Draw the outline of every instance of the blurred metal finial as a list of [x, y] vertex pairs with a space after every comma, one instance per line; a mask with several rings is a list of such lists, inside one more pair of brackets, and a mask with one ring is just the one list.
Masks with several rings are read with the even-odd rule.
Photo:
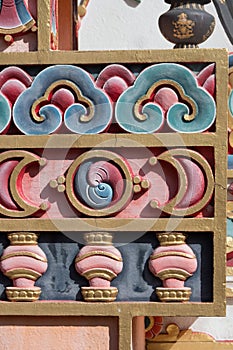
[[225, 31], [231, 43], [233, 44], [233, 1], [231, 0], [213, 0], [218, 16]]
[[85, 16], [87, 12], [87, 7], [89, 3], [90, 0], [81, 0], [80, 5], [78, 7], [78, 14], [81, 18]]

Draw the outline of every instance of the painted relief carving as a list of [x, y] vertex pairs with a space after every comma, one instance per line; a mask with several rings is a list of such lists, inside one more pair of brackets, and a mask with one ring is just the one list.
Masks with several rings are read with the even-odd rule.
[[153, 339], [159, 335], [163, 328], [163, 317], [159, 316], [146, 316], [145, 319], [145, 336], [146, 340], [150, 340]]
[[[229, 68], [228, 75], [229, 79], [228, 84], [228, 192], [227, 213], [228, 220], [231, 224], [231, 221], [233, 217], [233, 208], [232, 193], [233, 195], [232, 186], [232, 181], [233, 175], [232, 171], [233, 167], [233, 157], [232, 153], [233, 145], [233, 132], [232, 134], [233, 126], [233, 94], [232, 90], [233, 86], [233, 55], [229, 53]], [[229, 223], [229, 229], [227, 234], [230, 236], [228, 238], [230, 243], [231, 239], [231, 226]], [[229, 251], [230, 256], [231, 252]], [[230, 264], [229, 267], [231, 266]], [[229, 250], [229, 246], [228, 249]]]
[[1, 71], [0, 76], [0, 108], [1, 112], [0, 125], [0, 133], [6, 133], [11, 124], [12, 112], [12, 108], [18, 96], [32, 84], [32, 78], [26, 72], [21, 69], [17, 67], [7, 67]]
[[[179, 186], [175, 195], [170, 201], [168, 200], [162, 207], [157, 200], [153, 199], [150, 203], [151, 207], [156, 209], [160, 208], [165, 212], [174, 215], [182, 216], [191, 215], [195, 213], [209, 203], [214, 189], [214, 180], [211, 168], [204, 158], [197, 152], [179, 149], [173, 149], [163, 153], [157, 157], [157, 161], [164, 161], [171, 164], [175, 168], [179, 175]], [[156, 165], [156, 160], [153, 156], [150, 160], [152, 166]], [[192, 187], [192, 183], [195, 183], [195, 191]], [[205, 176], [208, 180], [205, 186]]]
[[105, 232], [90, 232], [85, 235], [85, 238], [87, 245], [81, 249], [75, 261], [75, 267], [78, 273], [85, 277], [89, 281], [90, 287], [82, 287], [82, 294], [85, 301], [115, 301], [118, 291], [116, 287], [111, 287], [110, 282], [122, 271], [123, 265], [122, 257], [120, 253], [112, 244], [112, 234]]
[[232, 227], [233, 209], [233, 159], [232, 151], [233, 141], [233, 94], [232, 90], [233, 86], [233, 55], [229, 53], [229, 68], [228, 75], [229, 79], [228, 84], [228, 169], [227, 173], [228, 181], [228, 189], [227, 187], [228, 192], [227, 211], [227, 219], [228, 225], [226, 243], [226, 266], [227, 284], [226, 293], [228, 297], [232, 297], [233, 293], [232, 279], [233, 271], [233, 262], [232, 258], [233, 246]]
[[[226, 348], [226, 343], [217, 341], [215, 341], [213, 337], [206, 333], [194, 332], [190, 329], [180, 330], [176, 324], [172, 323], [166, 326], [166, 332], [160, 334], [154, 338], [147, 340], [147, 346], [146, 346], [148, 350], [162, 349], [167, 350], [171, 347], [178, 350], [187, 347], [192, 350], [199, 348], [204, 350], [205, 349], [222, 349]], [[231, 344], [227, 343], [227, 348]]]
[[0, 76], [0, 85], [1, 93], [5, 95], [5, 96], [9, 101], [12, 107], [19, 95], [31, 85], [32, 81], [32, 77], [19, 67], [12, 66], [6, 68], [1, 71]]
[[0, 3], [0, 34], [5, 35], [5, 39], [8, 43], [13, 41], [13, 36], [19, 34], [25, 33], [29, 30], [36, 31], [37, 29], [35, 25], [35, 21], [32, 16], [27, 6], [26, 5], [24, 0], [2, 0]]
[[47, 203], [43, 202], [39, 205], [29, 200], [25, 195], [25, 191], [22, 184], [22, 180], [27, 167], [33, 164], [37, 164], [37, 166], [45, 166], [45, 160], [33, 154], [26, 151], [18, 151], [10, 150], [12, 151], [7, 151], [0, 154], [0, 179], [2, 186], [1, 185], [0, 202], [0, 213], [5, 216], [8, 216], [18, 218], [23, 217], [30, 216], [42, 210], [43, 211], [47, 209]]
[[[217, 89], [218, 82], [224, 80], [221, 76], [223, 59], [215, 60], [210, 56], [204, 62], [183, 58], [175, 64], [171, 54], [164, 64], [161, 57], [150, 58], [148, 63], [131, 56], [125, 65], [119, 57], [112, 58], [105, 64], [101, 55], [98, 59], [99, 64], [90, 63], [94, 59], [90, 55], [88, 64], [77, 55], [77, 61], [68, 59], [68, 64], [49, 66], [47, 61], [35, 66], [26, 63], [22, 70], [15, 67], [4, 68], [0, 73], [0, 91], [2, 98], [2, 117], [0, 157], [0, 178], [2, 185], [0, 196], [0, 213], [2, 233], [0, 240], [2, 252], [1, 269], [3, 274], [0, 289], [4, 298], [4, 288], [10, 300], [29, 300], [29, 292], [24, 290], [33, 288], [36, 281], [36, 288], [41, 288], [40, 300], [70, 301], [75, 314], [85, 307], [90, 309], [89, 302], [117, 302], [113, 305], [105, 305], [111, 316], [114, 308], [123, 312], [127, 302], [131, 302], [134, 315], [142, 307], [140, 316], [148, 314], [152, 302], [162, 310], [164, 315], [169, 313], [170, 301], [175, 302], [176, 314], [182, 315], [183, 301], [192, 303], [200, 302], [202, 313], [213, 314], [223, 298], [222, 280], [216, 262], [216, 254], [212, 249], [218, 234], [218, 245], [222, 244], [223, 223], [219, 221], [219, 202], [224, 203], [223, 179], [224, 169], [222, 153], [225, 145], [220, 141], [226, 137], [223, 118], [224, 112], [219, 100], [224, 84]], [[31, 253], [27, 245], [21, 246], [15, 258], [8, 250], [4, 233], [18, 232], [28, 235], [32, 232], [40, 232], [40, 246], [44, 254], [42, 261]], [[30, 270], [25, 257], [33, 259], [44, 265], [39, 267], [32, 262], [30, 274], [16, 275], [23, 269]], [[25, 289], [11, 292], [7, 278], [13, 279], [13, 287]], [[156, 328], [149, 331], [151, 337], [163, 327], [158, 320]], [[201, 313], [191, 304], [191, 315]], [[57, 52], [52, 52], [57, 62], [62, 62]], [[15, 259], [20, 257], [25, 265], [16, 264]], [[210, 277], [207, 284], [202, 281], [208, 273]], [[224, 310], [222, 302], [219, 314]], [[76, 61], [79, 66], [69, 64]], [[15, 285], [19, 278], [21, 285]], [[166, 246], [162, 240], [166, 236]], [[31, 300], [37, 297], [32, 293]]]
[[104, 90], [110, 98], [111, 98], [112, 102], [116, 102], [121, 94], [130, 86], [134, 83], [136, 77], [135, 76], [131, 71], [122, 65], [117, 64], [113, 64], [108, 66], [101, 71], [96, 80], [96, 86]]
[[149, 267], [152, 273], [163, 281], [163, 287], [156, 288], [156, 293], [161, 301], [188, 301], [191, 294], [191, 289], [184, 286], [184, 281], [196, 271], [197, 267], [197, 259], [191, 248], [185, 243], [186, 236], [181, 233], [174, 232], [172, 233], [162, 233], [156, 234], [160, 243], [160, 247], [156, 248], [154, 252], [150, 257]]
[[66, 189], [67, 194], [70, 201], [80, 212], [87, 215], [99, 217], [114, 214], [121, 210], [127, 205], [132, 197], [132, 190], [133, 186], [132, 181], [132, 171], [123, 158], [115, 153], [103, 150], [99, 151], [93, 151], [85, 153], [75, 160], [75, 161], [69, 169], [67, 174], [66, 181], [67, 186]]
[[[207, 161], [205, 153], [210, 151], [202, 147], [202, 154], [191, 149], [173, 148], [162, 153], [160, 147], [151, 149], [138, 148], [138, 158], [136, 164], [131, 148], [119, 148], [117, 152], [99, 149], [78, 153], [74, 150], [70, 153], [70, 160], [54, 159], [54, 154], [50, 152], [43, 154], [49, 158], [24, 151], [7, 151], [0, 153], [0, 178], [2, 182], [2, 190], [0, 194], [0, 215], [10, 217], [47, 216], [51, 218], [62, 217], [60, 207], [67, 208], [67, 217], [82, 217], [82, 215], [99, 218], [113, 215], [119, 218], [137, 218], [144, 217], [153, 218], [174, 216], [181, 217], [193, 216], [198, 217], [213, 217], [214, 179], [212, 168], [213, 164], [211, 158]], [[49, 200], [54, 191], [67, 194], [57, 198], [57, 203]], [[46, 193], [50, 193], [47, 198], [41, 199], [46, 188]], [[27, 172], [30, 168], [34, 172], [33, 178]], [[64, 170], [61, 174], [61, 167]], [[76, 214], [72, 209], [76, 209]]]
[[[192, 150], [172, 149], [160, 154], [156, 152], [148, 159], [144, 157], [140, 159], [143, 150], [138, 151], [138, 167], [133, 161], [130, 151], [124, 153], [124, 158], [121, 154], [104, 150], [93, 150], [83, 153], [75, 159], [64, 174], [59, 174], [58, 178], [50, 180], [50, 188], [66, 193], [69, 202], [78, 212], [91, 217], [103, 217], [113, 215], [120, 217], [159, 217], [163, 212], [163, 215], [185, 216], [213, 216], [213, 208], [210, 202], [213, 196], [214, 184], [214, 179], [211, 166], [201, 154]], [[137, 207], [133, 204], [137, 199]]]
[[[0, 267], [2, 275], [0, 279], [1, 315], [18, 315], [24, 312], [28, 315], [73, 316], [109, 316], [116, 325], [120, 343], [113, 345], [120, 349], [130, 348], [131, 328], [136, 318], [149, 314], [172, 314], [182, 316], [186, 311], [191, 316], [224, 314], [224, 257], [216, 251], [224, 249], [224, 208], [226, 187], [224, 181], [226, 177], [224, 160], [226, 135], [225, 128], [225, 51], [199, 51], [168, 53], [150, 51], [121, 53], [58, 52], [54, 50], [72, 50], [77, 47], [76, 39], [82, 18], [90, 1], [47, 0], [38, 4], [38, 35], [26, 50], [33, 50], [33, 45], [37, 52], [24, 54], [18, 53], [12, 56], [2, 55], [0, 78], [0, 134], [5, 134], [0, 137], [0, 218], [1, 224], [0, 247], [1, 252]], [[206, 15], [202, 5], [196, 7], [203, 20], [200, 25], [189, 13], [185, 3], [170, 23], [173, 36], [180, 46], [193, 46], [209, 37], [214, 27], [213, 17]], [[15, 36], [36, 30], [35, 15], [27, 0], [7, 1], [2, 0], [0, 15], [0, 32], [10, 44]], [[163, 320], [158, 316], [147, 331], [147, 339], [153, 340], [161, 335]], [[2, 18], [14, 21], [17, 32], [1, 33]], [[173, 325], [167, 329], [171, 343], [179, 338], [179, 329]], [[71, 25], [60, 41], [62, 31], [68, 16]], [[35, 303], [7, 303], [6, 298], [10, 301], [42, 301]], [[10, 16], [5, 16], [6, 4], [12, 4]], [[67, 10], [61, 21], [61, 8], [60, 3]], [[20, 64], [23, 70], [8, 64]], [[172, 0], [172, 6], [177, 7], [178, 2]], [[12, 242], [7, 247], [6, 236]], [[31, 232], [40, 232], [39, 246], [37, 234]], [[15, 43], [7, 48], [13, 51]], [[110, 338], [115, 331], [111, 329]]]
[[199, 86], [201, 86], [210, 93], [211, 96], [215, 97], [216, 90], [215, 87], [215, 64], [210, 64], [203, 68], [197, 75], [197, 79]]
[[[13, 121], [19, 132], [28, 135], [47, 135], [53, 133], [59, 133], [96, 134], [104, 132], [113, 133], [127, 132], [134, 134], [148, 134], [158, 132], [198, 133], [214, 129], [216, 115], [215, 94], [215, 67], [213, 63], [196, 74], [185, 66], [173, 63], [161, 63], [146, 68], [136, 77], [134, 73], [122, 65], [115, 64], [105, 67], [95, 78], [87, 71], [81, 68], [69, 65], [51, 66], [41, 71], [33, 80], [27, 73], [14, 67], [10, 67], [0, 73], [4, 85], [1, 90], [1, 103], [0, 107], [5, 117], [1, 119], [2, 127], [0, 132], [4, 133], [12, 122], [10, 110], [12, 108]], [[14, 96], [13, 101], [8, 103], [9, 94]]]
[[47, 259], [43, 251], [38, 245], [37, 241], [38, 235], [34, 233], [16, 232], [8, 235], [11, 245], [5, 249], [0, 259], [0, 269], [7, 277], [13, 280], [13, 287], [7, 287], [6, 292], [7, 296], [10, 301], [36, 301], [39, 297], [42, 290], [38, 287], [34, 286], [35, 281], [47, 270]]
[[[14, 121], [19, 130], [25, 134], [33, 135], [48, 134], [55, 132], [61, 127], [63, 117], [64, 115], [64, 123], [68, 130], [81, 134], [92, 134], [104, 131], [110, 123], [112, 115], [110, 102], [108, 96], [95, 86], [89, 74], [80, 68], [72, 66], [54, 66], [46, 69], [37, 75], [30, 88], [20, 95], [15, 104], [13, 114]], [[24, 118], [21, 118], [23, 109], [25, 111]], [[97, 117], [101, 115], [101, 119]]]
[[[180, 331], [179, 327], [175, 324], [171, 323], [173, 324], [168, 324], [166, 327], [166, 333], [162, 333], [160, 334], [152, 340], [147, 343], [151, 343], [147, 345], [150, 347], [148, 348], [153, 347], [152, 343], [156, 343], [156, 348], [158, 345], [158, 343], [162, 343], [169, 342], [169, 344], [170, 344], [177, 341], [180, 333]], [[210, 337], [209, 338], [210, 340]]]
[[[159, 130], [163, 127], [165, 120], [165, 110], [166, 112], [166, 122], [169, 128], [178, 132], [201, 132], [206, 130], [214, 123], [215, 117], [215, 103], [211, 95], [198, 85], [197, 81], [190, 70], [180, 65], [164, 63], [152, 66], [144, 70], [137, 78], [134, 85], [122, 94], [117, 102], [116, 111], [116, 118], [121, 127], [128, 132], [137, 133], [152, 133]], [[166, 104], [164, 109], [163, 103], [164, 99]], [[171, 105], [166, 105], [169, 100]], [[162, 105], [158, 104], [161, 100]]]
[[[203, 276], [212, 275], [212, 255], [210, 251], [211, 241], [202, 234], [204, 240], [197, 242], [196, 238], [197, 232], [189, 232], [188, 237], [189, 247], [184, 244], [180, 239], [176, 241], [181, 244], [174, 245], [174, 234], [170, 232], [166, 233], [170, 246], [159, 246], [154, 232], [141, 233], [136, 242], [127, 242], [129, 236], [135, 237], [135, 233], [124, 231], [123, 236], [123, 241], [118, 237], [122, 235], [118, 230], [114, 233], [114, 246], [112, 241], [113, 235], [111, 228], [109, 230], [102, 231], [70, 232], [40, 232], [40, 249], [36, 245], [34, 234], [30, 232], [16, 232], [8, 236], [12, 244], [6, 248], [6, 241], [2, 250], [2, 256], [0, 266], [2, 273], [9, 278], [1, 277], [1, 300], [5, 299], [4, 290], [5, 288], [9, 300], [16, 301], [25, 296], [25, 300], [30, 297], [24, 293], [13, 293], [14, 289], [10, 287], [8, 278], [13, 279], [13, 287], [31, 289], [36, 280], [36, 287], [41, 289], [40, 300], [57, 300], [78, 302], [83, 301], [97, 301], [108, 302], [116, 300], [119, 306], [122, 302], [140, 302], [154, 303], [158, 306], [161, 289], [161, 279], [165, 278], [170, 295], [170, 299], [178, 303], [184, 300], [184, 296], [190, 295], [190, 302], [212, 301], [211, 291], [206, 292], [206, 286], [201, 284]], [[150, 257], [154, 267], [156, 263], [166, 268], [156, 276], [149, 271], [150, 265], [149, 261]], [[199, 266], [194, 275], [190, 277], [190, 258], [196, 265], [196, 257]], [[155, 321], [155, 327], [149, 333], [152, 337], [159, 329], [159, 320]], [[2, 233], [0, 242], [2, 246], [4, 236]], [[188, 275], [189, 270], [189, 277], [184, 286], [183, 284]], [[161, 298], [162, 302], [169, 301], [168, 299]], [[47, 258], [45, 258], [40, 250], [42, 249]], [[179, 233], [179, 237], [183, 238], [183, 234]], [[177, 299], [173, 296], [177, 292]], [[209, 248], [204, 248], [206, 243]], [[80, 225], [76, 221], [76, 226]]]
[[[233, 128], [233, 54], [230, 54], [229, 57], [229, 73], [228, 92], [229, 96], [228, 101], [228, 119], [229, 137], [229, 144], [230, 148], [231, 148], [229, 153], [231, 154], [232, 153], [231, 150], [233, 147], [233, 136], [232, 132]], [[229, 157], [229, 162], [231, 163], [232, 156]], [[229, 164], [230, 166], [232, 165], [230, 164]]]

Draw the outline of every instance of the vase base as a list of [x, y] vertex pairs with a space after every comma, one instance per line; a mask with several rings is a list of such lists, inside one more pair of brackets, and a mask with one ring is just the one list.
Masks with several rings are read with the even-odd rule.
[[41, 293], [41, 289], [39, 287], [29, 288], [23, 288], [11, 287], [7, 287], [6, 289], [6, 293], [8, 300], [15, 302], [19, 301], [30, 302], [35, 301], [39, 299]]
[[85, 301], [92, 302], [102, 301], [103, 302], [108, 302], [115, 301], [116, 298], [118, 293], [118, 289], [114, 287], [106, 288], [101, 288], [95, 287], [97, 288], [89, 287], [82, 287], [82, 294]]
[[159, 299], [164, 302], [174, 301], [176, 302], [189, 301], [191, 294], [192, 294], [191, 290], [192, 289], [187, 287], [185, 288], [168, 288], [158, 287], [160, 288], [156, 288], [156, 293]]
[[188, 49], [192, 48], [191, 49], [195, 48], [199, 48], [197, 44], [177, 44], [172, 48], [177, 49]]

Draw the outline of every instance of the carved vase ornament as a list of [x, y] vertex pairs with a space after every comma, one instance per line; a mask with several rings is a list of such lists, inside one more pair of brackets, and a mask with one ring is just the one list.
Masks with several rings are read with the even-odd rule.
[[174, 232], [172, 233], [160, 233], [156, 235], [160, 243], [160, 247], [156, 248], [150, 258], [149, 268], [152, 273], [163, 281], [163, 287], [159, 287], [155, 290], [157, 295], [161, 301], [188, 301], [191, 295], [191, 288], [184, 286], [184, 281], [196, 271], [197, 267], [197, 259], [191, 248], [185, 243], [186, 236], [181, 233]]
[[208, 39], [208, 38], [212, 33], [214, 29], [215, 25], [215, 21], [212, 15], [205, 11], [204, 6], [205, 4], [210, 3], [210, 0], [186, 0], [182, 1], [172, 0], [165, 0], [166, 3], [171, 4], [170, 10], [160, 16], [159, 21], [159, 26], [162, 33], [167, 40], [171, 42], [176, 44], [174, 48], [190, 48], [197, 47], [201, 43]]
[[7, 287], [6, 292], [8, 299], [12, 301], [36, 301], [39, 297], [42, 290], [38, 287], [34, 286], [35, 281], [46, 271], [48, 265], [46, 256], [37, 243], [38, 235], [34, 233], [17, 232], [9, 234], [8, 235], [11, 245], [4, 250], [0, 260], [0, 268], [4, 275], [13, 280], [13, 287]]
[[89, 287], [82, 287], [82, 294], [85, 301], [115, 301], [118, 291], [117, 287], [111, 287], [110, 282], [122, 271], [123, 265], [121, 254], [112, 244], [112, 234], [105, 232], [92, 232], [84, 235], [87, 245], [81, 249], [75, 261], [75, 265], [77, 272], [88, 280], [90, 285]]

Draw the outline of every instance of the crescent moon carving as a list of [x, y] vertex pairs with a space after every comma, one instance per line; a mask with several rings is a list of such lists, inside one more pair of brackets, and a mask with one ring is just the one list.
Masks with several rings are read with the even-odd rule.
[[[171, 200], [162, 207], [154, 200], [150, 201], [153, 208], [157, 208], [171, 215], [180, 216], [186, 216], [194, 214], [202, 209], [206, 205], [207, 205], [213, 193], [214, 187], [214, 177], [210, 166], [203, 156], [193, 150], [179, 149], [172, 149], [161, 154], [157, 159], [167, 162], [174, 166], [178, 174], [179, 186], [177, 193]], [[198, 193], [194, 193], [193, 189], [190, 185], [190, 180], [193, 175], [203, 184], [203, 190], [198, 190]], [[189, 205], [187, 203], [189, 198]], [[206, 183], [204, 182], [206, 177]]]
[[11, 150], [0, 154], [0, 179], [1, 183], [0, 204], [0, 214], [10, 217], [20, 218], [30, 216], [39, 211], [40, 210], [47, 210], [48, 208], [47, 203], [41, 203], [38, 205], [32, 203], [28, 200], [23, 192], [22, 185], [22, 181], [23, 175], [27, 166], [31, 164], [36, 162], [41, 166], [45, 166], [45, 160], [36, 155], [26, 151], [16, 150]]

